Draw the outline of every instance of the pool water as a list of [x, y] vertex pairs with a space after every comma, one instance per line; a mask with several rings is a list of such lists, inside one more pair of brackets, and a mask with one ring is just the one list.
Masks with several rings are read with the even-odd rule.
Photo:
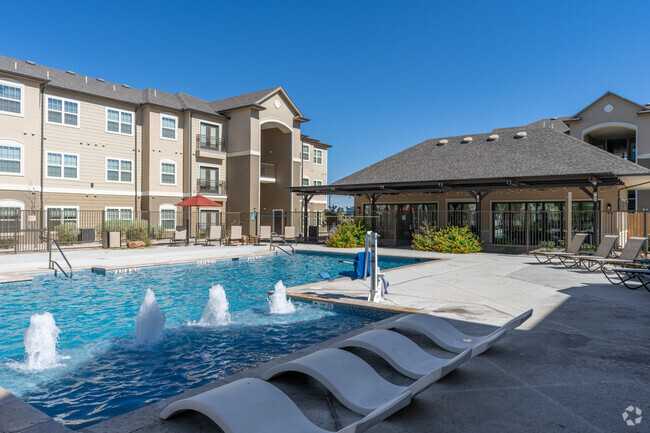
[[[250, 260], [223, 260], [201, 265], [193, 264], [143, 268], [138, 272], [101, 275], [85, 271], [76, 272], [72, 279], [49, 276], [36, 276], [30, 285], [0, 284], [0, 385], [72, 429], [79, 429], [229, 375], [284, 354], [307, 347], [366, 325], [377, 319], [363, 314], [356, 314], [294, 301], [296, 312], [289, 314], [270, 314], [267, 293], [279, 279], [288, 287], [320, 281], [319, 272], [326, 271], [334, 276], [353, 267], [339, 260], [352, 260], [350, 255], [299, 253], [292, 257], [282, 254]], [[32, 314], [46, 312], [52, 313], [60, 330], [58, 352], [62, 357], [61, 366], [43, 371], [26, 371], [23, 365], [24, 353], [23, 338]], [[166, 319], [163, 342], [151, 347], [134, 345], [135, 318], [148, 288], [153, 290]], [[229, 302], [232, 321], [229, 325], [209, 328], [197, 326], [212, 284], [222, 284]], [[414, 263], [416, 259], [380, 257], [380, 268], [387, 269]]]

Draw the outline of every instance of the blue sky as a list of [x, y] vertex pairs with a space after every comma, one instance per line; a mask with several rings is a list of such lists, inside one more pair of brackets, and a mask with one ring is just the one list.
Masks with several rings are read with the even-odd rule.
[[114, 0], [110, 2], [11, 2], [10, 19], [3, 20], [1, 54], [141, 88], [151, 87], [174, 93], [180, 91], [211, 100], [274, 86], [282, 85], [306, 116], [313, 120], [303, 126], [303, 132], [330, 144], [329, 181], [333, 181], [427, 138], [488, 131], [497, 127], [521, 125], [546, 117], [573, 114], [608, 90], [641, 103], [650, 103], [650, 51], [647, 38], [650, 6], [647, 1], [518, 1], [444, 1], [327, 1], [139, 2]]

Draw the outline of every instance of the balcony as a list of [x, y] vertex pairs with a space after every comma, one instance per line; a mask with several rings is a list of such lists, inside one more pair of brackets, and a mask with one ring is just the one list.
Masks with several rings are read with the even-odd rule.
[[202, 157], [221, 159], [225, 159], [226, 153], [225, 139], [219, 138], [213, 136], [209, 136], [198, 134], [196, 136], [196, 146], [197, 156]]
[[276, 177], [275, 164], [261, 163], [260, 172], [260, 183], [276, 183]]
[[225, 196], [226, 194], [225, 181], [215, 181], [204, 179], [197, 179], [197, 189], [198, 193], [202, 194], [211, 195], [220, 195]]

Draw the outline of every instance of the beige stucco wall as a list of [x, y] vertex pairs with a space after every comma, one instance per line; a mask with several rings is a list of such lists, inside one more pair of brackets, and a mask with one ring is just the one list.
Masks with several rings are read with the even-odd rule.
[[[637, 163], [645, 167], [650, 167], [650, 114], [639, 115], [640, 106], [613, 94], [608, 94], [583, 110], [579, 115], [580, 121], [570, 123], [570, 135], [582, 140], [585, 134], [600, 127], [620, 125], [636, 129], [636, 135]], [[650, 191], [639, 191], [637, 197], [637, 210], [650, 209]], [[609, 103], [614, 108], [609, 112], [603, 110]]]

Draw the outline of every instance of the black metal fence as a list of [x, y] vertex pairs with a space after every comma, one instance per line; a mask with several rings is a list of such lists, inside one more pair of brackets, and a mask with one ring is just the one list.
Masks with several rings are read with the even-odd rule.
[[[410, 245], [414, 234], [422, 234], [426, 229], [450, 226], [466, 226], [488, 245], [509, 246], [533, 248], [545, 244], [560, 245], [567, 237], [568, 226], [565, 212], [527, 211], [444, 211], [440, 210], [400, 211], [381, 211], [373, 216], [356, 216], [322, 211], [305, 213], [277, 210], [270, 212], [224, 212], [209, 210], [178, 211], [174, 210], [148, 211], [90, 211], [63, 208], [41, 211], [13, 209], [0, 209], [0, 253], [12, 253], [47, 250], [50, 240], [56, 240], [63, 246], [90, 244], [100, 246], [104, 244], [107, 231], [120, 231], [122, 240], [145, 240], [152, 243], [163, 242], [175, 236], [176, 228], [180, 226], [189, 227], [188, 236], [197, 240], [206, 237], [211, 225], [218, 225], [227, 230], [241, 225], [243, 234], [254, 236], [260, 234], [262, 226], [269, 226], [271, 232], [286, 234], [290, 232], [303, 241], [324, 241], [339, 222], [348, 219], [363, 221], [369, 228], [379, 232], [382, 245]], [[647, 236], [649, 227], [648, 212], [611, 212], [573, 211], [571, 219], [571, 235], [580, 232], [588, 234], [587, 243], [596, 246], [603, 235], [618, 234], [622, 246], [630, 236]]]

